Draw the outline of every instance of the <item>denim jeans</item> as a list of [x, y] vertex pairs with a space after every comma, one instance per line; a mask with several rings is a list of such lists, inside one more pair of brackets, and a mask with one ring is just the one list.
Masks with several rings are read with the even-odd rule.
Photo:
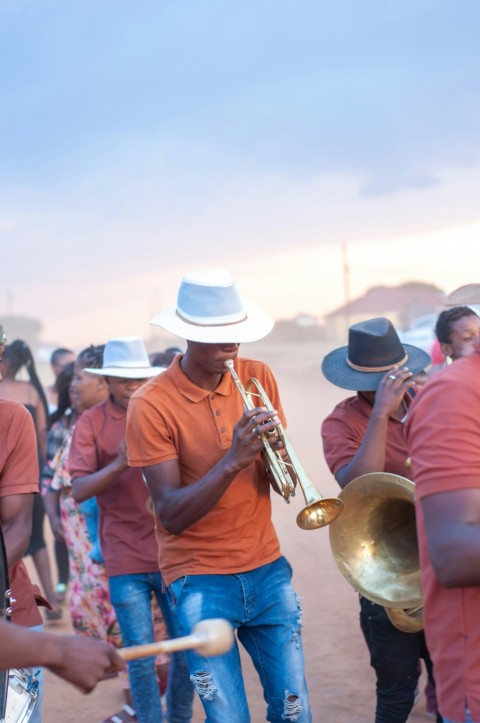
[[414, 704], [414, 698], [420, 673], [420, 657], [425, 660], [429, 677], [433, 682], [431, 661], [427, 650], [423, 631], [416, 633], [408, 633], [398, 630], [390, 621], [383, 607], [360, 597], [360, 625], [370, 653], [371, 665], [376, 672], [377, 684], [377, 698], [375, 723], [406, 723]]
[[443, 718], [443, 723], [480, 723], [480, 722], [472, 720], [469, 710], [467, 708], [465, 715], [466, 717], [461, 721], [453, 721], [449, 719]]
[[[185, 576], [174, 581], [168, 589], [172, 596], [172, 605], [181, 635], [190, 633], [194, 625], [202, 619], [224, 618], [230, 621], [237, 633], [238, 638], [251, 657], [261, 681], [267, 706], [267, 720], [276, 722], [295, 721], [306, 723], [311, 721], [307, 688], [305, 678], [301, 635], [302, 613], [299, 600], [291, 585], [292, 570], [286, 559], [282, 557], [274, 562], [251, 571], [235, 574]], [[250, 718], [242, 674], [238, 647], [236, 643], [230, 651], [223, 655], [205, 659], [195, 651], [186, 651], [192, 680], [199, 695], [209, 723], [248, 723]], [[256, 710], [254, 720], [264, 719], [260, 712]]]
[[[44, 670], [43, 668], [33, 667], [31, 670], [38, 684], [37, 691], [37, 701], [34, 709], [29, 719], [29, 723], [41, 723], [42, 719], [42, 713], [45, 679]], [[44, 632], [44, 624], [42, 624], [28, 628], [38, 632]]]
[[[157, 572], [114, 576], [109, 579], [111, 601], [116, 613], [125, 646], [145, 644], [153, 641], [152, 595], [155, 595], [163, 615], [169, 636], [174, 638], [178, 635], [167, 597], [162, 590], [163, 581], [161, 574]], [[160, 723], [164, 720], [162, 715], [160, 695], [155, 668], [155, 655], [128, 662], [129, 677], [134, 707], [139, 723]], [[169, 723], [191, 723], [194, 690], [189, 678], [187, 663], [184, 653], [176, 653], [171, 656], [167, 693], [167, 710]]]

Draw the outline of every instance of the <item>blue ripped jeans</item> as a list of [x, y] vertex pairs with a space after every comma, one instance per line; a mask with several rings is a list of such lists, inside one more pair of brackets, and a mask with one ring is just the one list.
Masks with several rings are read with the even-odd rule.
[[[169, 637], [177, 637], [177, 630], [166, 595], [162, 590], [163, 581], [161, 574], [157, 572], [112, 576], [109, 580], [111, 602], [115, 610], [125, 646], [139, 645], [153, 642], [152, 595], [155, 595], [164, 618]], [[159, 688], [155, 667], [155, 656], [150, 656], [128, 662], [128, 671], [134, 707], [139, 723], [159, 723], [163, 721]], [[167, 693], [168, 723], [191, 723], [194, 690], [189, 678], [185, 653], [176, 653], [171, 656]]]
[[[282, 557], [274, 562], [244, 573], [217, 575], [194, 575], [178, 578], [168, 589], [172, 597], [172, 605], [180, 635], [189, 634], [196, 623], [203, 619], [222, 618], [229, 620], [237, 632], [237, 637], [251, 657], [261, 681], [267, 706], [267, 721], [309, 723], [311, 719], [305, 675], [301, 635], [301, 609], [299, 600], [291, 585], [292, 570], [286, 559]], [[186, 652], [191, 677], [203, 705], [208, 723], [248, 723], [250, 718], [241, 669], [239, 650], [236, 643], [231, 651], [221, 656], [205, 658], [193, 650]], [[258, 720], [264, 717], [257, 711], [253, 719]]]

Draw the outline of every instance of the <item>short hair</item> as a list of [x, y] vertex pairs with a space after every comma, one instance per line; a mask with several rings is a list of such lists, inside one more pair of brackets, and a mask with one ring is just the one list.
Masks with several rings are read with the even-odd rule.
[[50, 359], [50, 363], [52, 366], [57, 363], [59, 357], [60, 357], [65, 354], [73, 354], [75, 353], [71, 350], [66, 348], [56, 348], [52, 353]]
[[164, 351], [155, 353], [150, 356], [150, 362], [152, 366], [159, 367], [168, 367], [177, 355], [182, 353], [181, 349], [177, 347], [169, 347]]
[[479, 318], [478, 314], [470, 307], [466, 306], [456, 306], [441, 312], [436, 322], [435, 331], [436, 336], [439, 343], [451, 343], [451, 334], [453, 324], [460, 319], [467, 316], [473, 316]]

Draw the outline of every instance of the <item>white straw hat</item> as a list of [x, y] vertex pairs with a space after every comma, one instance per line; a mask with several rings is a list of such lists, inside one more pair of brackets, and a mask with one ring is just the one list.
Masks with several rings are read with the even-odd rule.
[[159, 326], [173, 334], [187, 340], [206, 343], [239, 343], [259, 340], [264, 337], [273, 329], [274, 321], [253, 303], [240, 298], [233, 276], [230, 271], [223, 269], [212, 269], [189, 274], [182, 279], [177, 298], [177, 305], [155, 316], [150, 323]]
[[145, 379], [150, 378], [164, 371], [164, 367], [152, 367], [150, 364], [148, 354], [141, 338], [134, 336], [128, 336], [111, 339], [105, 344], [103, 363], [102, 368], [85, 368], [84, 371], [93, 374], [104, 376], [108, 376], [131, 379]]

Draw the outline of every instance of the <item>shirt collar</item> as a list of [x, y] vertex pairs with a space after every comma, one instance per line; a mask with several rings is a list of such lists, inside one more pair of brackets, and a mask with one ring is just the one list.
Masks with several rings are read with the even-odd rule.
[[212, 394], [218, 394], [224, 396], [231, 396], [233, 389], [233, 382], [230, 373], [224, 374], [218, 387], [213, 391], [206, 390], [194, 384], [185, 374], [180, 366], [180, 362], [184, 355], [182, 354], [175, 357], [165, 373], [171, 377], [176, 387], [182, 395], [192, 402], [196, 403], [200, 402]]
[[126, 415], [126, 410], [114, 403], [110, 393], [106, 401], [107, 410], [109, 415], [116, 419], [120, 419]]

